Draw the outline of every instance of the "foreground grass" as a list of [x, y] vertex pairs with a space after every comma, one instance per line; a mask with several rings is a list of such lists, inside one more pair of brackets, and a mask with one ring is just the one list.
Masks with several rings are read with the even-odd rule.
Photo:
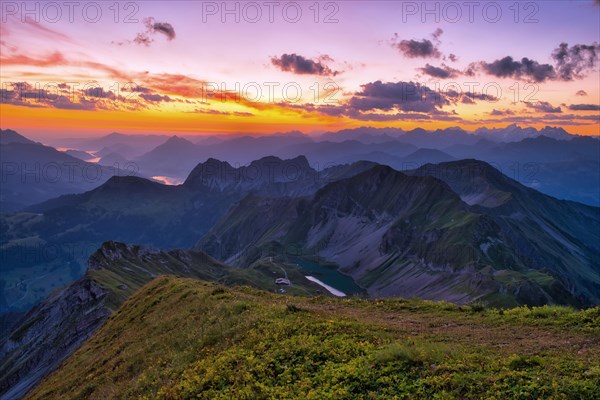
[[125, 303], [99, 332], [29, 395], [28, 399], [270, 399], [563, 399], [598, 399], [600, 391], [600, 308], [578, 311], [563, 307], [519, 308], [505, 311], [487, 310], [479, 305], [458, 307], [447, 303], [407, 300], [375, 300], [316, 298], [288, 298], [244, 287], [230, 288], [194, 280], [163, 277], [152, 281]]

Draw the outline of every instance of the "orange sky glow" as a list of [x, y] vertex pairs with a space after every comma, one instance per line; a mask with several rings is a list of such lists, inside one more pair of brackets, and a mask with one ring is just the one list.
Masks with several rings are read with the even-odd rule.
[[[48, 2], [40, 2], [39, 10], [25, 15], [18, 8], [2, 8], [0, 71], [0, 126], [38, 137], [56, 137], [96, 135], [116, 131], [126, 133], [180, 133], [188, 135], [250, 133], [264, 134], [297, 130], [307, 133], [330, 131], [361, 126], [434, 129], [459, 126], [467, 130], [513, 124], [536, 127], [559, 126], [574, 134], [600, 135], [600, 83], [597, 54], [600, 35], [597, 19], [600, 7], [592, 1], [582, 1], [574, 5], [562, 0], [551, 4], [539, 2], [539, 23], [528, 25], [507, 17], [493, 25], [485, 18], [468, 24], [405, 19], [400, 5], [389, 2], [339, 2], [333, 23], [322, 23], [323, 14], [307, 14], [297, 23], [289, 23], [289, 17], [249, 24], [244, 13], [239, 21], [218, 18], [202, 9], [201, 2], [140, 2], [130, 20], [105, 7], [98, 22], [75, 13], [71, 22], [67, 19], [51, 22], [45, 10]], [[593, 56], [579, 61], [555, 55], [563, 42], [571, 50], [583, 48]], [[581, 22], [569, 32], [556, 27], [575, 17]], [[417, 100], [400, 92], [415, 84], [421, 91]], [[408, 53], [423, 48], [429, 53]], [[118, 3], [124, 13], [127, 3]], [[355, 27], [370, 26], [365, 32]]]

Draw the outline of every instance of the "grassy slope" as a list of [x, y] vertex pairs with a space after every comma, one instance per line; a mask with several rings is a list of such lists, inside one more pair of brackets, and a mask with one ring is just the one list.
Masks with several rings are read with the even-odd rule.
[[467, 398], [503, 399], [554, 398], [559, 399], [598, 399], [600, 391], [600, 360], [597, 355], [600, 342], [600, 308], [577, 312], [561, 307], [519, 308], [505, 311], [481, 310], [476, 306], [459, 307], [446, 303], [410, 300], [375, 300], [287, 297], [267, 293], [245, 287], [227, 288], [212, 283], [171, 277], [161, 277], [151, 282], [126, 302], [90, 340], [29, 395], [27, 399], [110, 399], [114, 398], [171, 399], [203, 398], [210, 399], [288, 398], [319, 399], [381, 398], [440, 399]]
[[91, 256], [91, 260], [97, 260], [101, 268], [88, 270], [87, 275], [109, 292], [104, 305], [113, 311], [119, 308], [127, 299], [148, 282], [157, 276], [167, 275], [192, 278], [220, 283], [228, 286], [237, 285], [247, 285], [267, 291], [275, 292], [282, 287], [275, 284], [275, 279], [287, 276], [291, 281], [293, 285], [284, 287], [287, 293], [293, 295], [314, 295], [323, 292], [321, 287], [307, 280], [299, 267], [288, 264], [281, 264], [266, 258], [261, 258], [246, 268], [231, 267], [211, 258], [202, 252], [175, 250], [158, 252], [146, 249], [140, 246], [111, 242], [106, 242], [101, 249], [120, 251], [122, 256], [112, 259], [106, 259], [101, 250]]

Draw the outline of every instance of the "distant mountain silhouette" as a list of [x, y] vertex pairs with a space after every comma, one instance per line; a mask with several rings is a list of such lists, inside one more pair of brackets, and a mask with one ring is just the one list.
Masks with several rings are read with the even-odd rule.
[[74, 150], [70, 149], [65, 151], [65, 153], [76, 158], [80, 159], [84, 161], [88, 161], [93, 159], [97, 157], [87, 152], [79, 150]]
[[35, 142], [21, 135], [15, 131], [10, 129], [0, 130], [0, 145], [12, 143], [18, 143], [35, 144]]
[[[0, 210], [4, 212], [18, 210], [33, 204], [67, 193], [79, 193], [93, 188], [103, 183], [110, 177], [121, 172], [87, 162], [50, 147], [35, 143], [15, 133], [9, 133], [5, 144], [0, 144], [0, 152], [2, 175], [3, 179], [0, 200]], [[4, 137], [6, 130], [0, 137]]]

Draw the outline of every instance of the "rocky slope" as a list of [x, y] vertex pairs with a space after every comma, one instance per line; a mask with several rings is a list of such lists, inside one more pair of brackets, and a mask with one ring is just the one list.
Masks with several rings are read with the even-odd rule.
[[[600, 300], [598, 262], [599, 248], [594, 245], [600, 223], [599, 209], [556, 200], [523, 187], [482, 162], [466, 161], [463, 165], [474, 164], [491, 174], [479, 176], [480, 182], [465, 184], [459, 181], [448, 184], [433, 176], [408, 176], [388, 167], [378, 166], [356, 176], [327, 185], [312, 197], [273, 199], [249, 196], [232, 209], [198, 244], [198, 248], [229, 262], [246, 262], [238, 256], [245, 253], [248, 247], [260, 247], [262, 243], [276, 241], [289, 248], [301, 248], [338, 265], [339, 270], [351, 276], [373, 296], [413, 296], [454, 301], [460, 303], [480, 299], [501, 305], [558, 303], [597, 304]], [[566, 219], [571, 219], [568, 227], [562, 227]]]
[[[436, 177], [449, 185], [475, 212], [489, 215], [505, 230], [508, 243], [528, 265], [537, 270], [545, 270], [558, 277], [573, 294], [597, 304], [600, 300], [600, 208], [569, 201], [559, 200], [522, 185], [504, 175], [486, 163], [474, 160], [425, 165], [412, 173], [416, 175]], [[485, 246], [491, 251], [494, 245], [490, 244]]]

